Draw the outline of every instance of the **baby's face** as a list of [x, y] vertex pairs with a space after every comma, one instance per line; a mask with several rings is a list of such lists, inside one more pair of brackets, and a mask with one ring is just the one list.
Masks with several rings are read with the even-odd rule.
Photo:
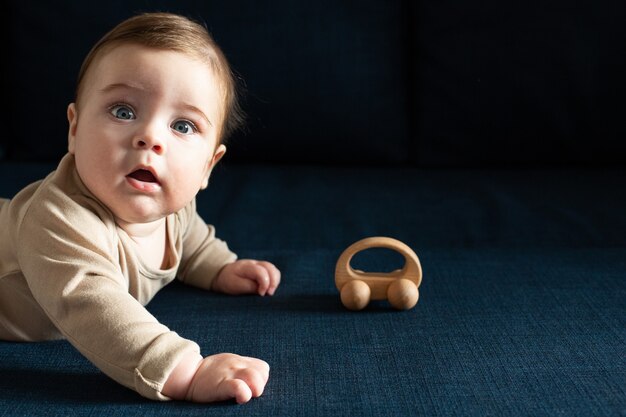
[[77, 170], [86, 187], [112, 211], [120, 225], [153, 222], [181, 209], [191, 201], [200, 189], [206, 187], [211, 169], [226, 150], [222, 145], [215, 149], [222, 108], [222, 102], [218, 81], [208, 65], [181, 53], [152, 49], [136, 45], [123, 45], [109, 51], [94, 61], [84, 81], [84, 88], [77, 105], [71, 104], [68, 109], [69, 129], [69, 151], [75, 155]]

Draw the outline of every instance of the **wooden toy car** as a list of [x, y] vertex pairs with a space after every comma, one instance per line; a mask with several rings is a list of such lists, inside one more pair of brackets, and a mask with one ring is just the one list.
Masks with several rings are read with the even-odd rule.
[[[398, 309], [405, 310], [413, 308], [417, 303], [419, 296], [418, 288], [422, 279], [422, 269], [418, 258], [414, 251], [404, 243], [388, 237], [369, 237], [356, 242], [350, 246], [342, 253], [337, 262], [335, 272], [335, 284], [340, 293], [342, 304], [350, 310], [361, 310], [372, 300], [384, 300], [388, 299], [392, 306]], [[386, 248], [394, 250], [403, 255], [405, 259], [404, 268], [387, 273], [372, 272], [365, 272], [353, 269], [349, 263], [356, 253], [369, 248]]]

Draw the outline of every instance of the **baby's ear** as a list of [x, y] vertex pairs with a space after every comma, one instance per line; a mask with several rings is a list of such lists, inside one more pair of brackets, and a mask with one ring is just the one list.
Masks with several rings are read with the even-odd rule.
[[69, 153], [73, 154], [75, 149], [75, 138], [77, 126], [78, 117], [76, 109], [75, 103], [69, 103], [67, 110], [67, 116], [69, 124], [68, 135], [68, 149]]
[[224, 144], [220, 144], [216, 150], [212, 159], [211, 164], [211, 168], [212, 168], [222, 159], [226, 152], [226, 148]]
[[208, 185], [208, 181], [213, 168], [222, 158], [226, 152], [226, 148], [224, 144], [220, 144], [216, 150], [212, 158], [207, 164], [206, 170], [201, 185], [202, 190], [206, 189]]

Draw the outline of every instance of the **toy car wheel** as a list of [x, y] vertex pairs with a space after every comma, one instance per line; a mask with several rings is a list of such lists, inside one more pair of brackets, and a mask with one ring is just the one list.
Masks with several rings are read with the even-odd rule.
[[371, 293], [371, 289], [364, 281], [358, 280], [351, 280], [344, 285], [341, 290], [341, 300], [343, 305], [350, 310], [361, 310], [366, 307], [370, 300]]
[[390, 284], [387, 291], [387, 296], [391, 305], [397, 309], [402, 310], [407, 310], [413, 308], [417, 303], [419, 296], [419, 292], [416, 284], [411, 280], [402, 278], [395, 281]]

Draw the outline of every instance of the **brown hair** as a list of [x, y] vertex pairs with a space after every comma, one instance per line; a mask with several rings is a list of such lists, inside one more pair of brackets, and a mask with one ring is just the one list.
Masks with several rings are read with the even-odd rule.
[[83, 82], [85, 75], [96, 58], [114, 47], [124, 43], [133, 43], [156, 49], [165, 49], [183, 53], [205, 62], [211, 66], [217, 77], [221, 81], [224, 101], [223, 118], [218, 135], [218, 143], [222, 143], [226, 137], [243, 123], [243, 114], [238, 103], [237, 83], [226, 58], [205, 27], [195, 21], [180, 15], [169, 13], [154, 12], [140, 14], [121, 22], [101, 38], [92, 48], [85, 58], [80, 69], [77, 82], [76, 95], [77, 106], [83, 86]]

